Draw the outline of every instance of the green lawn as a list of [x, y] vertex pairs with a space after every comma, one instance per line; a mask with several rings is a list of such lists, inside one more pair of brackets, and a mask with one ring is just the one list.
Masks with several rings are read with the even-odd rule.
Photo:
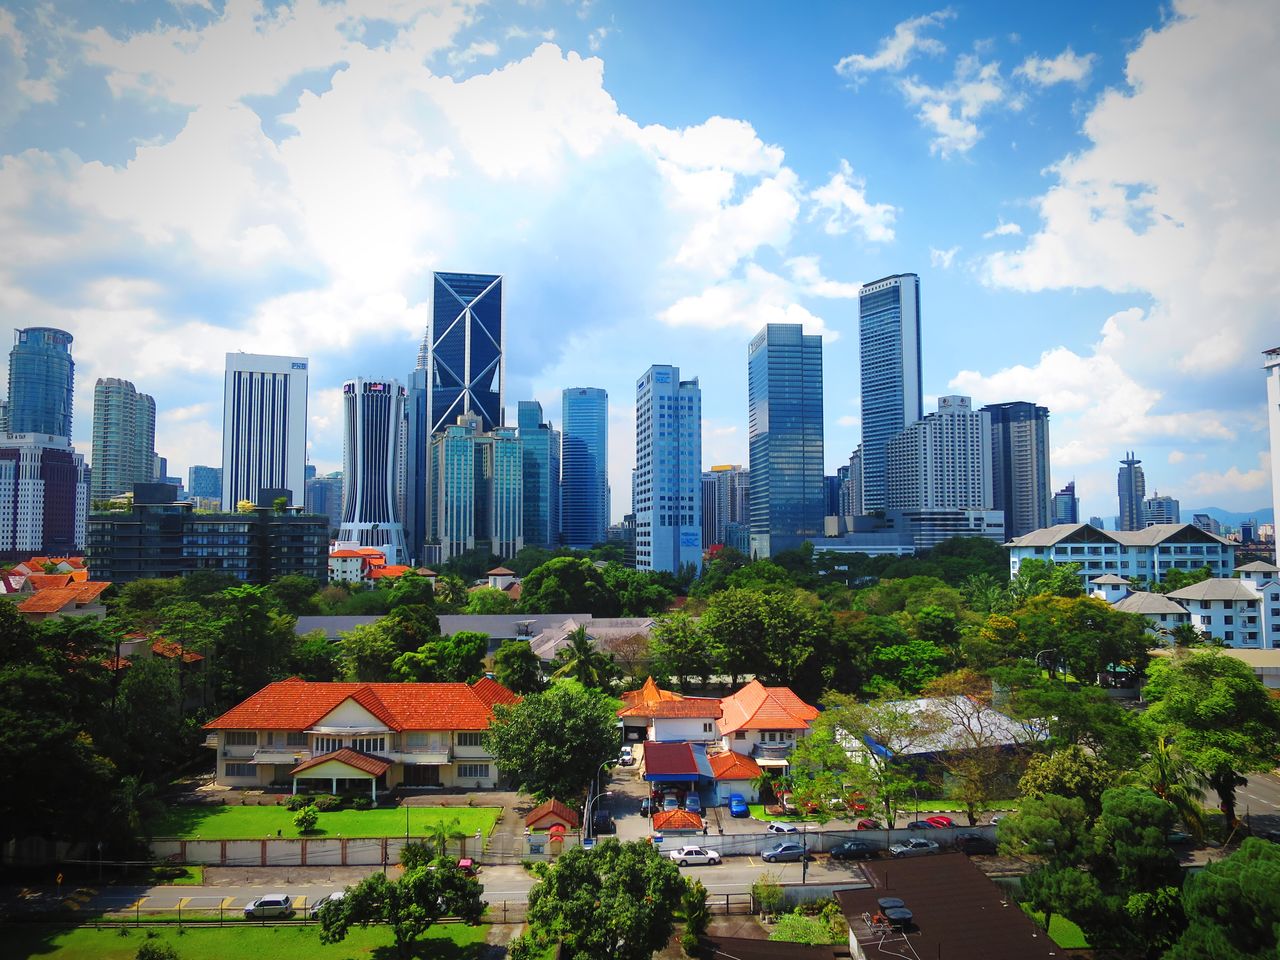
[[[1056, 914], [1052, 917], [1049, 932], [1050, 936], [1058, 946], [1064, 949], [1077, 948], [1088, 948], [1089, 944], [1078, 926], [1064, 917]], [[1044, 919], [1043, 913], [1030, 909], [1028, 904], [1020, 904], [1023, 910], [1042, 927]]]
[[[182, 960], [223, 960], [234, 957], [255, 957], [264, 960], [345, 960], [369, 957], [381, 960], [394, 958], [393, 935], [387, 927], [353, 928], [342, 943], [331, 945], [320, 944], [318, 927], [283, 927], [240, 926], [236, 927], [186, 929], [180, 933], [179, 928], [155, 929], [156, 939], [173, 945]], [[128, 936], [121, 936], [118, 929], [97, 930], [87, 927], [68, 930], [21, 924], [5, 929], [5, 957], [59, 960], [133, 960], [140, 944], [146, 941], [149, 929], [125, 928]], [[480, 958], [488, 927], [469, 927], [459, 923], [433, 926], [419, 943], [418, 956], [424, 960], [474, 960]]]
[[[310, 838], [360, 838], [405, 836], [406, 828], [406, 808], [409, 812], [409, 834], [415, 837], [426, 836], [433, 825], [458, 820], [457, 829], [469, 836], [474, 836], [477, 830], [487, 837], [502, 811], [496, 807], [411, 807], [362, 811], [351, 810], [320, 813], [316, 830], [306, 835]], [[170, 808], [151, 825], [154, 837], [209, 840], [258, 839], [280, 835], [288, 839], [301, 836], [293, 823], [294, 814], [282, 806], [183, 806]]]

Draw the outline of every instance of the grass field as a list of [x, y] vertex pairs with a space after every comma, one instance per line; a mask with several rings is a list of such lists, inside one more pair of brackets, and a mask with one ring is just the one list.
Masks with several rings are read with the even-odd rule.
[[[156, 940], [173, 945], [182, 960], [223, 960], [227, 958], [254, 957], [263, 960], [346, 960], [365, 957], [390, 960], [395, 956], [393, 935], [387, 927], [353, 928], [343, 942], [331, 945], [320, 944], [318, 927], [264, 927], [246, 926], [233, 928], [188, 929], [181, 933], [178, 928], [155, 930]], [[126, 928], [127, 937], [115, 929], [97, 930], [87, 927], [68, 930], [19, 925], [6, 929], [3, 956], [55, 960], [132, 960], [150, 930]], [[488, 927], [448, 924], [433, 926], [419, 943], [417, 956], [426, 960], [478, 960], [482, 953]]]
[[[1049, 934], [1056, 944], [1063, 949], [1078, 948], [1088, 948], [1089, 944], [1080, 928], [1075, 924], [1064, 917], [1055, 914], [1052, 918], [1049, 930]], [[1043, 913], [1030, 909], [1026, 904], [1021, 904], [1024, 911], [1030, 916], [1043, 928], [1044, 922], [1044, 917]]]
[[[310, 838], [360, 838], [405, 836], [407, 809], [409, 818], [408, 831], [411, 836], [422, 837], [437, 824], [458, 821], [456, 830], [473, 837], [478, 829], [485, 837], [490, 833], [502, 809], [495, 807], [411, 807], [362, 811], [351, 810], [320, 813], [316, 830], [306, 835]], [[297, 839], [300, 835], [293, 823], [294, 814], [282, 806], [185, 806], [171, 808], [150, 826], [155, 837], [201, 840], [259, 839], [278, 836]]]

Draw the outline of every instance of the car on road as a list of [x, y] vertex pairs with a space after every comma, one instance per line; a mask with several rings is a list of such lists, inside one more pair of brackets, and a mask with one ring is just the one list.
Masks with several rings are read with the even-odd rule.
[[917, 856], [935, 853], [940, 850], [940, 846], [937, 842], [920, 838], [912, 838], [903, 842], [891, 845], [889, 849], [891, 855], [896, 858]]
[[955, 827], [954, 821], [950, 817], [942, 815], [934, 815], [925, 818], [925, 821], [937, 828], [943, 829]]
[[650, 817], [659, 809], [659, 805], [655, 804], [654, 798], [646, 797], [642, 799], [640, 806], [640, 812], [641, 816], [646, 818]]
[[293, 899], [290, 895], [282, 894], [269, 894], [252, 900], [244, 909], [243, 913], [246, 918], [259, 919], [273, 917], [288, 917], [294, 914]]
[[617, 830], [616, 824], [608, 810], [596, 810], [592, 816], [592, 832], [594, 835], [607, 834], [616, 834]]
[[767, 832], [775, 834], [794, 834], [799, 832], [799, 828], [795, 824], [778, 821], [770, 821], [766, 828]]
[[869, 859], [875, 857], [877, 853], [877, 848], [867, 841], [857, 840], [848, 840], [833, 846], [829, 852], [830, 859], [837, 861], [860, 859]]
[[745, 799], [741, 794], [733, 793], [728, 797], [728, 804], [730, 815], [735, 818], [740, 818], [749, 816], [750, 811]]
[[858, 830], [879, 830], [884, 829], [880, 822], [872, 818], [864, 818], [857, 821], [854, 827]]
[[805, 848], [799, 843], [795, 842], [781, 841], [762, 851], [761, 858], [765, 863], [799, 861], [805, 859], [806, 855]]
[[698, 846], [683, 846], [670, 852], [669, 857], [681, 866], [700, 865], [719, 865], [723, 862], [721, 856], [717, 851]]
[[966, 854], [997, 854], [997, 846], [994, 841], [979, 833], [961, 833], [955, 839], [955, 846], [957, 850]]
[[937, 829], [937, 826], [927, 820], [916, 820], [908, 823], [905, 829], [912, 830], [928, 830]]
[[635, 763], [635, 759], [631, 745], [623, 745], [620, 750], [619, 761], [620, 766], [630, 766]]
[[689, 812], [700, 814], [702, 813], [702, 806], [700, 798], [697, 793], [691, 792], [685, 798], [684, 809]]
[[309, 915], [311, 919], [317, 919], [322, 908], [328, 904], [340, 901], [345, 896], [345, 891], [337, 891], [322, 896], [313, 902], [309, 908]]

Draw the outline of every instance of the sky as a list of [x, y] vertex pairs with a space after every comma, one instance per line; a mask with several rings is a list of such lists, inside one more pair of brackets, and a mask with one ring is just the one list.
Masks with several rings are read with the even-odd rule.
[[157, 399], [157, 448], [174, 476], [219, 460], [224, 353], [239, 350], [310, 358], [308, 453], [321, 472], [342, 466], [341, 381], [356, 376], [406, 378], [426, 327], [432, 270], [504, 274], [508, 423], [519, 399], [538, 399], [557, 426], [563, 387], [602, 386], [610, 395], [610, 471], [614, 517], [629, 511], [636, 381], [652, 363], [673, 363], [703, 389], [703, 464], [747, 463], [746, 344], [767, 322], [798, 322], [824, 337], [825, 453], [832, 474], [859, 441], [858, 285], [902, 271], [921, 275], [925, 410], [955, 392], [981, 403], [1029, 400], [1049, 407], [1053, 488], [1075, 479], [1083, 515], [1115, 516], [1117, 461], [1130, 449], [1143, 461], [1149, 487], [1184, 504], [1250, 511], [1270, 502], [1263, 350], [1279, 345], [1280, 257], [1280, 23], [1271, 0], [1073, 3], [842, 3], [381, 0], [4, 0], [0, 15], [0, 315], [11, 327], [56, 326], [75, 335], [77, 448], [90, 452], [93, 381], [122, 376]]

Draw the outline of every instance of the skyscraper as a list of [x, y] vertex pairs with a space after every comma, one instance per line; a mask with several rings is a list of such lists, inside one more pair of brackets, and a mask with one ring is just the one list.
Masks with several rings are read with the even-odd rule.
[[[703, 527], [704, 535], [703, 542], [704, 548], [713, 544], [730, 545], [729, 527], [734, 526], [749, 529], [750, 517], [749, 486], [749, 471], [738, 465], [716, 465], [704, 474]], [[704, 486], [709, 480], [710, 490]]]
[[430, 489], [430, 455], [432, 436], [428, 412], [429, 390], [428, 384], [427, 357], [430, 334], [424, 338], [418, 359], [418, 367], [410, 373], [406, 404], [405, 521], [406, 544], [410, 555], [415, 561], [422, 561], [424, 544], [427, 540], [431, 512]]
[[1126, 459], [1122, 460], [1118, 476], [1119, 516], [1117, 529], [1124, 531], [1142, 530], [1146, 527], [1144, 506], [1145, 492], [1145, 475], [1140, 465], [1141, 461], [1135, 458], [1132, 452], [1129, 452]]
[[9, 374], [9, 432], [15, 434], [34, 434], [57, 437], [70, 438], [73, 406], [74, 363], [70, 350], [73, 340], [72, 335], [59, 329], [36, 327], [15, 330], [15, 343], [10, 355]]
[[402, 452], [401, 432], [404, 415], [405, 389], [398, 381], [357, 379], [345, 381], [343, 388], [344, 418], [344, 486], [342, 522], [338, 538], [383, 550], [388, 564], [404, 564], [407, 558], [398, 491]]
[[564, 389], [562, 396], [563, 429], [561, 463], [562, 493], [561, 535], [565, 544], [571, 547], [585, 549], [604, 541], [609, 522], [610, 494], [608, 479], [608, 395], [604, 389], [587, 387]]
[[848, 467], [848, 478], [846, 487], [842, 492], [843, 505], [846, 516], [862, 516], [866, 514], [863, 505], [863, 474], [862, 467], [863, 447], [860, 443], [851, 454]]
[[481, 431], [481, 417], [468, 413], [432, 437], [432, 524], [429, 530], [425, 561], [438, 564], [479, 546], [503, 557], [511, 557], [523, 547], [523, 455], [516, 429], [500, 427], [490, 432]]
[[115, 378], [99, 378], [94, 388], [91, 497], [95, 500], [105, 500], [133, 490], [133, 484], [165, 479], [164, 475], [155, 473], [155, 401], [151, 396], [139, 393], [131, 382]]
[[800, 324], [768, 324], [751, 342], [748, 349], [749, 444], [751, 552], [762, 559], [824, 534], [825, 496], [823, 434], [822, 355], [821, 336], [803, 334]]
[[886, 494], [886, 453], [888, 442], [909, 424], [921, 419], [923, 412], [921, 376], [920, 292], [917, 274], [904, 274], [887, 277], [863, 286], [860, 292], [861, 410], [863, 461], [862, 497], [864, 512], [884, 509]]
[[220, 498], [222, 486], [222, 468], [203, 465], [194, 465], [188, 468], [188, 482], [189, 494], [193, 497], [205, 497]]
[[517, 418], [519, 439], [522, 451], [524, 492], [523, 499], [524, 518], [523, 535], [525, 544], [549, 548], [558, 544], [560, 533], [560, 470], [561, 442], [559, 433], [548, 422], [544, 422], [542, 406], [538, 401], [519, 401]]
[[1075, 483], [1073, 479], [1062, 490], [1055, 493], [1052, 502], [1052, 521], [1053, 525], [1079, 523], [1079, 500], [1075, 494]]
[[322, 476], [305, 480], [304, 513], [310, 515], [325, 515], [328, 519], [329, 537], [336, 537], [342, 524], [343, 508], [343, 476], [341, 470]]
[[[1271, 461], [1273, 465], [1272, 474], [1273, 517], [1275, 524], [1280, 524], [1280, 469], [1275, 468], [1275, 464], [1280, 463], [1280, 348], [1274, 348], [1264, 352], [1264, 368], [1267, 372], [1267, 400], [1269, 419], [1269, 436]], [[1280, 526], [1275, 539], [1275, 559], [1280, 563]]]
[[973, 410], [970, 398], [961, 396], [940, 397], [938, 411], [908, 426], [888, 443], [886, 463], [886, 509], [898, 511], [930, 509], [990, 510], [992, 501], [991, 456], [991, 428], [989, 414]]
[[702, 557], [701, 518], [701, 395], [697, 379], [681, 381], [678, 367], [655, 364], [637, 381], [636, 428], [636, 462], [633, 498], [636, 516], [636, 569], [678, 572], [688, 564], [700, 571]]
[[1050, 525], [1051, 517], [1049, 434], [1049, 410], [1028, 402], [1007, 402], [983, 406], [982, 411], [990, 415], [992, 434], [992, 463], [993, 507], [1005, 513], [1006, 536], [1013, 538]]
[[235, 510], [240, 501], [258, 502], [262, 490], [288, 490], [291, 503], [302, 504], [305, 493], [305, 464], [307, 409], [308, 361], [304, 358], [230, 353], [226, 354], [223, 427], [223, 471], [222, 502], [225, 510]]
[[433, 276], [433, 296], [431, 322], [420, 358], [428, 372], [428, 411], [429, 433], [433, 434], [456, 421], [459, 416], [472, 412], [481, 418], [481, 430], [491, 430], [503, 423], [504, 358], [502, 276], [436, 272]]
[[1144, 526], [1151, 526], [1157, 524], [1173, 524], [1180, 523], [1180, 501], [1170, 496], [1160, 496], [1157, 491], [1151, 498], [1147, 498], [1144, 503]]

